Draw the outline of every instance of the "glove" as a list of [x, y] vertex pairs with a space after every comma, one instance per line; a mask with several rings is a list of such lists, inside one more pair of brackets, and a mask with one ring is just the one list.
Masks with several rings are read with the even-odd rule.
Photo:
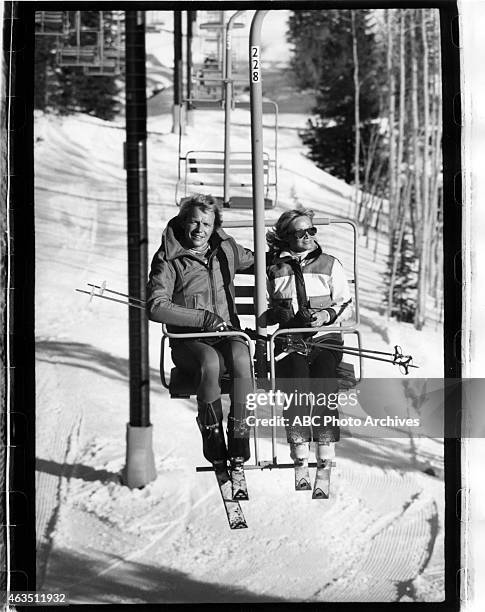
[[291, 309], [288, 305], [279, 304], [274, 306], [267, 311], [267, 320], [268, 324], [272, 325], [277, 324], [285, 324], [289, 322], [292, 317]]
[[330, 312], [327, 311], [329, 310], [324, 310], [314, 313], [313, 318], [310, 325], [313, 327], [321, 327], [321, 326], [330, 324], [331, 317]]
[[203, 331], [211, 332], [216, 331], [224, 331], [227, 327], [225, 321], [218, 315], [209, 311], [205, 310], [204, 313], [204, 318], [202, 327]]
[[296, 314], [294, 318], [294, 327], [298, 326], [305, 327], [311, 326], [313, 318], [313, 313], [306, 308], [301, 308]]

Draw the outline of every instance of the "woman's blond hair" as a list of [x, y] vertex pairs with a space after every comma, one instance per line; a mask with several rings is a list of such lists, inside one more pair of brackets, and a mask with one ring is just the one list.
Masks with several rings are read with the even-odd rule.
[[288, 228], [294, 219], [301, 217], [307, 217], [312, 221], [315, 213], [310, 209], [300, 208], [287, 211], [281, 215], [272, 229], [267, 232], [266, 237], [270, 252], [277, 252], [288, 248], [289, 244], [288, 239]]

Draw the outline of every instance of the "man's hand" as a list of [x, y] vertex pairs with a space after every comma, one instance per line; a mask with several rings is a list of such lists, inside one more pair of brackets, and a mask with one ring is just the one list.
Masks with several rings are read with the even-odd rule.
[[227, 328], [227, 324], [220, 316], [216, 314], [206, 310], [204, 313], [203, 330], [208, 332], [219, 331], [225, 331]]
[[313, 313], [312, 319], [310, 323], [311, 327], [320, 327], [329, 323], [330, 321], [330, 314], [325, 310], [321, 311], [320, 311]]

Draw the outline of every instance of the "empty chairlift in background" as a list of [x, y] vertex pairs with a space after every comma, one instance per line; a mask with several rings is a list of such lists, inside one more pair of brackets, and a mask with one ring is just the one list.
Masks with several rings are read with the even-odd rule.
[[195, 40], [199, 42], [199, 49], [192, 52], [193, 63], [191, 73], [190, 97], [186, 101], [191, 109], [200, 108], [219, 109], [223, 108], [224, 94], [223, 84], [224, 72], [224, 45], [225, 11], [199, 11], [198, 16], [202, 15], [206, 20], [196, 26], [196, 34]]
[[67, 12], [63, 11], [35, 11], [35, 35], [56, 36], [62, 36], [67, 35], [69, 28], [69, 24]]
[[100, 32], [98, 42], [98, 59], [96, 65], [89, 65], [84, 67], [84, 73], [92, 76], [115, 75], [121, 74], [124, 70], [124, 11], [111, 11], [106, 18], [106, 12], [100, 11]]
[[[229, 186], [234, 192], [226, 202], [222, 193], [223, 185], [225, 156], [223, 151], [187, 151], [186, 156], [180, 157], [182, 175], [176, 186], [176, 197], [177, 201], [194, 191], [211, 193], [222, 205], [229, 208], [252, 209], [252, 198], [250, 194], [252, 179], [251, 156], [250, 152], [239, 152], [235, 151], [230, 153], [230, 181]], [[265, 208], [273, 208], [275, 199], [270, 197], [270, 190], [276, 187], [275, 181], [271, 177], [272, 164], [268, 154], [264, 154]]]
[[69, 25], [67, 34], [60, 42], [57, 52], [57, 61], [60, 66], [67, 67], [81, 67], [96, 64], [99, 56], [100, 18], [99, 11], [94, 12], [68, 11], [68, 21]]
[[[224, 11], [212, 11], [210, 20], [199, 25], [199, 30], [204, 38], [203, 53], [205, 57], [201, 65], [194, 64], [192, 72], [193, 77], [190, 97], [185, 100], [189, 109], [203, 109], [224, 110], [225, 127], [224, 150], [192, 150], [182, 155], [182, 129], [179, 135], [178, 178], [175, 195], [176, 203], [193, 192], [211, 193], [227, 208], [248, 209], [252, 207], [252, 184], [251, 153], [247, 151], [232, 151], [230, 142], [231, 130], [231, 113], [234, 108], [249, 108], [249, 101], [236, 99], [235, 92], [249, 87], [249, 75], [247, 71], [243, 80], [241, 71], [237, 78], [233, 77], [233, 62], [235, 57], [231, 44], [233, 28], [244, 28], [245, 24], [236, 20], [244, 11], [235, 12], [226, 22]], [[276, 103], [267, 100], [263, 109], [274, 113], [274, 151], [272, 156], [265, 151], [263, 165], [265, 191], [264, 204], [265, 208], [274, 208], [277, 200], [277, 149], [278, 109]], [[204, 36], [208, 32], [211, 36]]]
[[68, 31], [60, 41], [57, 53], [58, 65], [68, 67], [82, 67], [85, 73], [90, 75], [121, 74], [124, 62], [123, 33], [123, 11], [67, 11]]

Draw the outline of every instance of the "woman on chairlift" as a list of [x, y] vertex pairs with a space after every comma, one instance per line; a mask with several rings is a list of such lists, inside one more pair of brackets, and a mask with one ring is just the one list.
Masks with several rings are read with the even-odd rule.
[[[270, 304], [266, 319], [269, 325], [279, 324], [280, 328], [315, 328], [315, 334], [289, 334], [283, 337], [276, 350], [276, 375], [281, 388], [292, 393], [297, 385], [302, 390], [311, 391], [318, 398], [335, 398], [338, 388], [336, 370], [343, 356], [337, 348], [343, 346], [342, 335], [338, 332], [325, 332], [325, 326], [336, 325], [352, 317], [351, 298], [348, 284], [341, 262], [333, 256], [324, 252], [316, 239], [317, 229], [313, 224], [314, 211], [307, 209], [299, 209], [283, 212], [272, 230], [266, 234], [269, 247], [269, 265], [267, 271], [267, 280]], [[314, 441], [317, 463], [317, 474], [312, 497], [328, 497], [330, 470], [335, 454], [335, 443], [339, 440], [338, 413], [335, 402], [321, 401], [304, 405], [293, 401], [284, 415], [285, 419], [287, 440], [290, 446], [290, 453], [295, 465], [295, 489], [300, 490], [311, 489], [308, 465], [310, 441]], [[311, 414], [312, 426], [302, 425], [302, 416]], [[325, 423], [325, 416], [336, 418]]]

